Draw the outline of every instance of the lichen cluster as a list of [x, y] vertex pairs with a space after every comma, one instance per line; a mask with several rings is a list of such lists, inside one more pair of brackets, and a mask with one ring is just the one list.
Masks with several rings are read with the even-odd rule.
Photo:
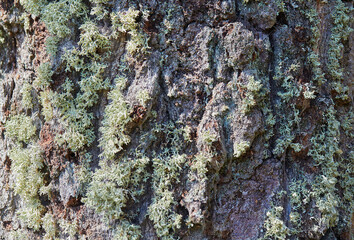
[[[36, 21], [43, 25], [46, 32], [44, 58], [35, 67], [32, 75], [23, 79], [19, 94], [20, 102], [12, 104], [4, 115], [5, 136], [8, 141], [12, 186], [15, 195], [19, 197], [16, 217], [20, 226], [9, 234], [11, 239], [25, 239], [27, 233], [31, 232], [47, 239], [86, 237], [78, 216], [58, 218], [49, 202], [60, 195], [53, 185], [58, 185], [59, 178], [50, 179], [50, 164], [73, 165], [78, 186], [75, 198], [65, 208], [72, 204], [81, 211], [93, 211], [99, 222], [110, 228], [109, 236], [113, 239], [141, 239], [149, 226], [158, 239], [177, 239], [181, 229], [185, 232], [203, 228], [211, 216], [208, 207], [218, 201], [216, 186], [223, 181], [234, 184], [254, 180], [257, 176], [240, 177], [242, 169], [231, 169], [259, 158], [259, 162], [277, 162], [297, 167], [299, 157], [317, 177], [294, 168], [284, 173], [289, 189], [282, 188], [264, 217], [264, 232], [258, 233], [261, 239], [285, 239], [299, 237], [318, 238], [340, 223], [348, 226], [351, 218], [341, 212], [346, 208], [353, 208], [353, 158], [352, 143], [344, 147], [342, 141], [352, 139], [353, 111], [341, 117], [351, 99], [345, 71], [342, 65], [345, 47], [351, 32], [349, 12], [353, 10], [344, 2], [336, 0], [331, 15], [329, 37], [324, 36], [318, 6], [325, 8], [331, 5], [326, 1], [274, 1], [275, 13], [280, 19], [272, 28], [264, 31], [255, 28], [249, 32], [242, 23], [230, 24], [225, 16], [212, 20], [221, 26], [220, 40], [215, 29], [210, 30], [208, 61], [202, 75], [191, 63], [183, 63], [186, 53], [194, 49], [187, 42], [180, 43], [172, 37], [176, 32], [201, 31], [200, 23], [191, 21], [187, 26], [179, 25], [185, 10], [177, 4], [163, 3], [164, 14], [155, 16], [140, 3], [127, 2], [123, 8], [109, 0], [20, 0], [22, 15], [20, 20], [26, 34], [31, 35], [34, 30], [31, 22]], [[195, 111], [187, 124], [175, 121], [178, 107], [191, 97], [200, 108], [207, 107], [218, 109], [218, 94], [223, 95], [225, 103], [218, 111], [210, 114], [214, 120], [198, 125], [201, 110]], [[154, 66], [140, 66], [151, 54], [148, 36], [154, 37], [152, 44], [161, 45], [156, 63], [158, 69], [153, 74]], [[200, 86], [191, 94], [164, 88], [181, 78], [188, 79], [184, 91], [197, 82]], [[156, 81], [131, 97], [131, 90], [143, 80], [144, 73], [158, 75]], [[255, 124], [264, 125], [255, 130], [238, 128], [236, 119], [265, 121]], [[269, 2], [243, 0], [239, 8], [251, 6], [265, 7]], [[291, 14], [302, 17], [299, 21], [308, 27], [297, 26], [283, 18]], [[300, 39], [296, 48], [290, 42], [303, 33], [309, 34], [308, 40]], [[163, 110], [155, 105], [171, 101], [176, 108]], [[0, 28], [0, 44], [6, 44], [8, 35]], [[44, 129], [44, 124], [55, 129], [53, 140]], [[221, 94], [213, 90], [216, 84], [225, 86]], [[212, 58], [214, 54], [222, 54], [224, 63]], [[178, 63], [170, 63], [168, 54], [175, 55]], [[273, 62], [268, 66], [263, 66], [262, 58]], [[321, 44], [327, 41], [329, 47], [323, 51]], [[165, 96], [157, 98], [153, 95], [159, 91]], [[166, 120], [158, 115], [166, 110]], [[311, 120], [306, 114], [316, 112]], [[186, 75], [194, 71], [199, 72], [191, 77]], [[196, 208], [188, 208], [187, 204], [195, 204]], [[218, 11], [228, 4], [225, 0]], [[196, 79], [205, 74], [208, 79]], [[4, 88], [14, 91], [4, 83]], [[218, 69], [223, 63], [226, 69]], [[230, 56], [228, 51], [238, 53]]]

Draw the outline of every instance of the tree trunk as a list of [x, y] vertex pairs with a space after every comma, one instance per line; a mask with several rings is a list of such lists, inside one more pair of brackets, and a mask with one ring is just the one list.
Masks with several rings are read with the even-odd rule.
[[188, 0], [182, 1], [128, 0], [0, 0], [0, 119], [1, 123], [0, 188], [0, 239], [181, 239], [185, 240], [224, 239], [353, 239], [353, 158], [353, 65], [354, 57], [353, 10], [351, 1], [331, 0], [306, 1], [300, 0]]

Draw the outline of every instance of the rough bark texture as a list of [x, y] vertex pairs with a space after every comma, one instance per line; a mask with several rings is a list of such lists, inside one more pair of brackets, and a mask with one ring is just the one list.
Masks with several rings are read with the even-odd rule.
[[353, 13], [351, 1], [331, 0], [315, 1], [293, 0], [201, 0], [167, 1], [145, 0], [0, 0], [0, 114], [1, 128], [0, 149], [0, 239], [236, 239], [353, 239], [353, 103], [352, 88], [354, 52]]

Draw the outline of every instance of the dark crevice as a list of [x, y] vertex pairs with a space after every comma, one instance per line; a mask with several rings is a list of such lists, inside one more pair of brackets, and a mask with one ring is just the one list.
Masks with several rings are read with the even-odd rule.
[[286, 16], [284, 12], [280, 12], [277, 16], [276, 19], [276, 23], [279, 24], [284, 25], [288, 25], [288, 22]]
[[271, 52], [269, 54], [269, 64], [268, 68], [269, 74], [268, 72], [269, 77], [270, 97], [270, 105], [273, 115], [276, 119], [276, 122], [274, 127], [273, 125], [274, 135], [270, 138], [269, 142], [270, 146], [270, 150], [272, 157], [274, 157], [272, 151], [273, 150], [275, 146], [276, 134], [276, 129], [280, 128], [279, 127], [278, 124], [276, 111], [275, 106], [275, 101], [277, 98], [276, 84], [274, 80], [275, 68], [275, 58], [274, 53], [275, 49], [274, 44], [275, 40], [274, 39], [274, 35], [275, 29], [272, 29], [272, 30], [269, 35], [269, 39], [271, 48]]

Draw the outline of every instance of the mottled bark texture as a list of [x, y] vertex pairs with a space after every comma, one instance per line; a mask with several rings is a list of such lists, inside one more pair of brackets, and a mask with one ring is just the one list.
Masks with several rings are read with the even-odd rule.
[[255, 239], [353, 239], [353, 99], [352, 90], [354, 51], [353, 17], [352, 1], [330, 0], [167, 0], [0, 0], [0, 119], [1, 123], [0, 154], [0, 239], [181, 239], [185, 240], [224, 239], [244, 240]]

